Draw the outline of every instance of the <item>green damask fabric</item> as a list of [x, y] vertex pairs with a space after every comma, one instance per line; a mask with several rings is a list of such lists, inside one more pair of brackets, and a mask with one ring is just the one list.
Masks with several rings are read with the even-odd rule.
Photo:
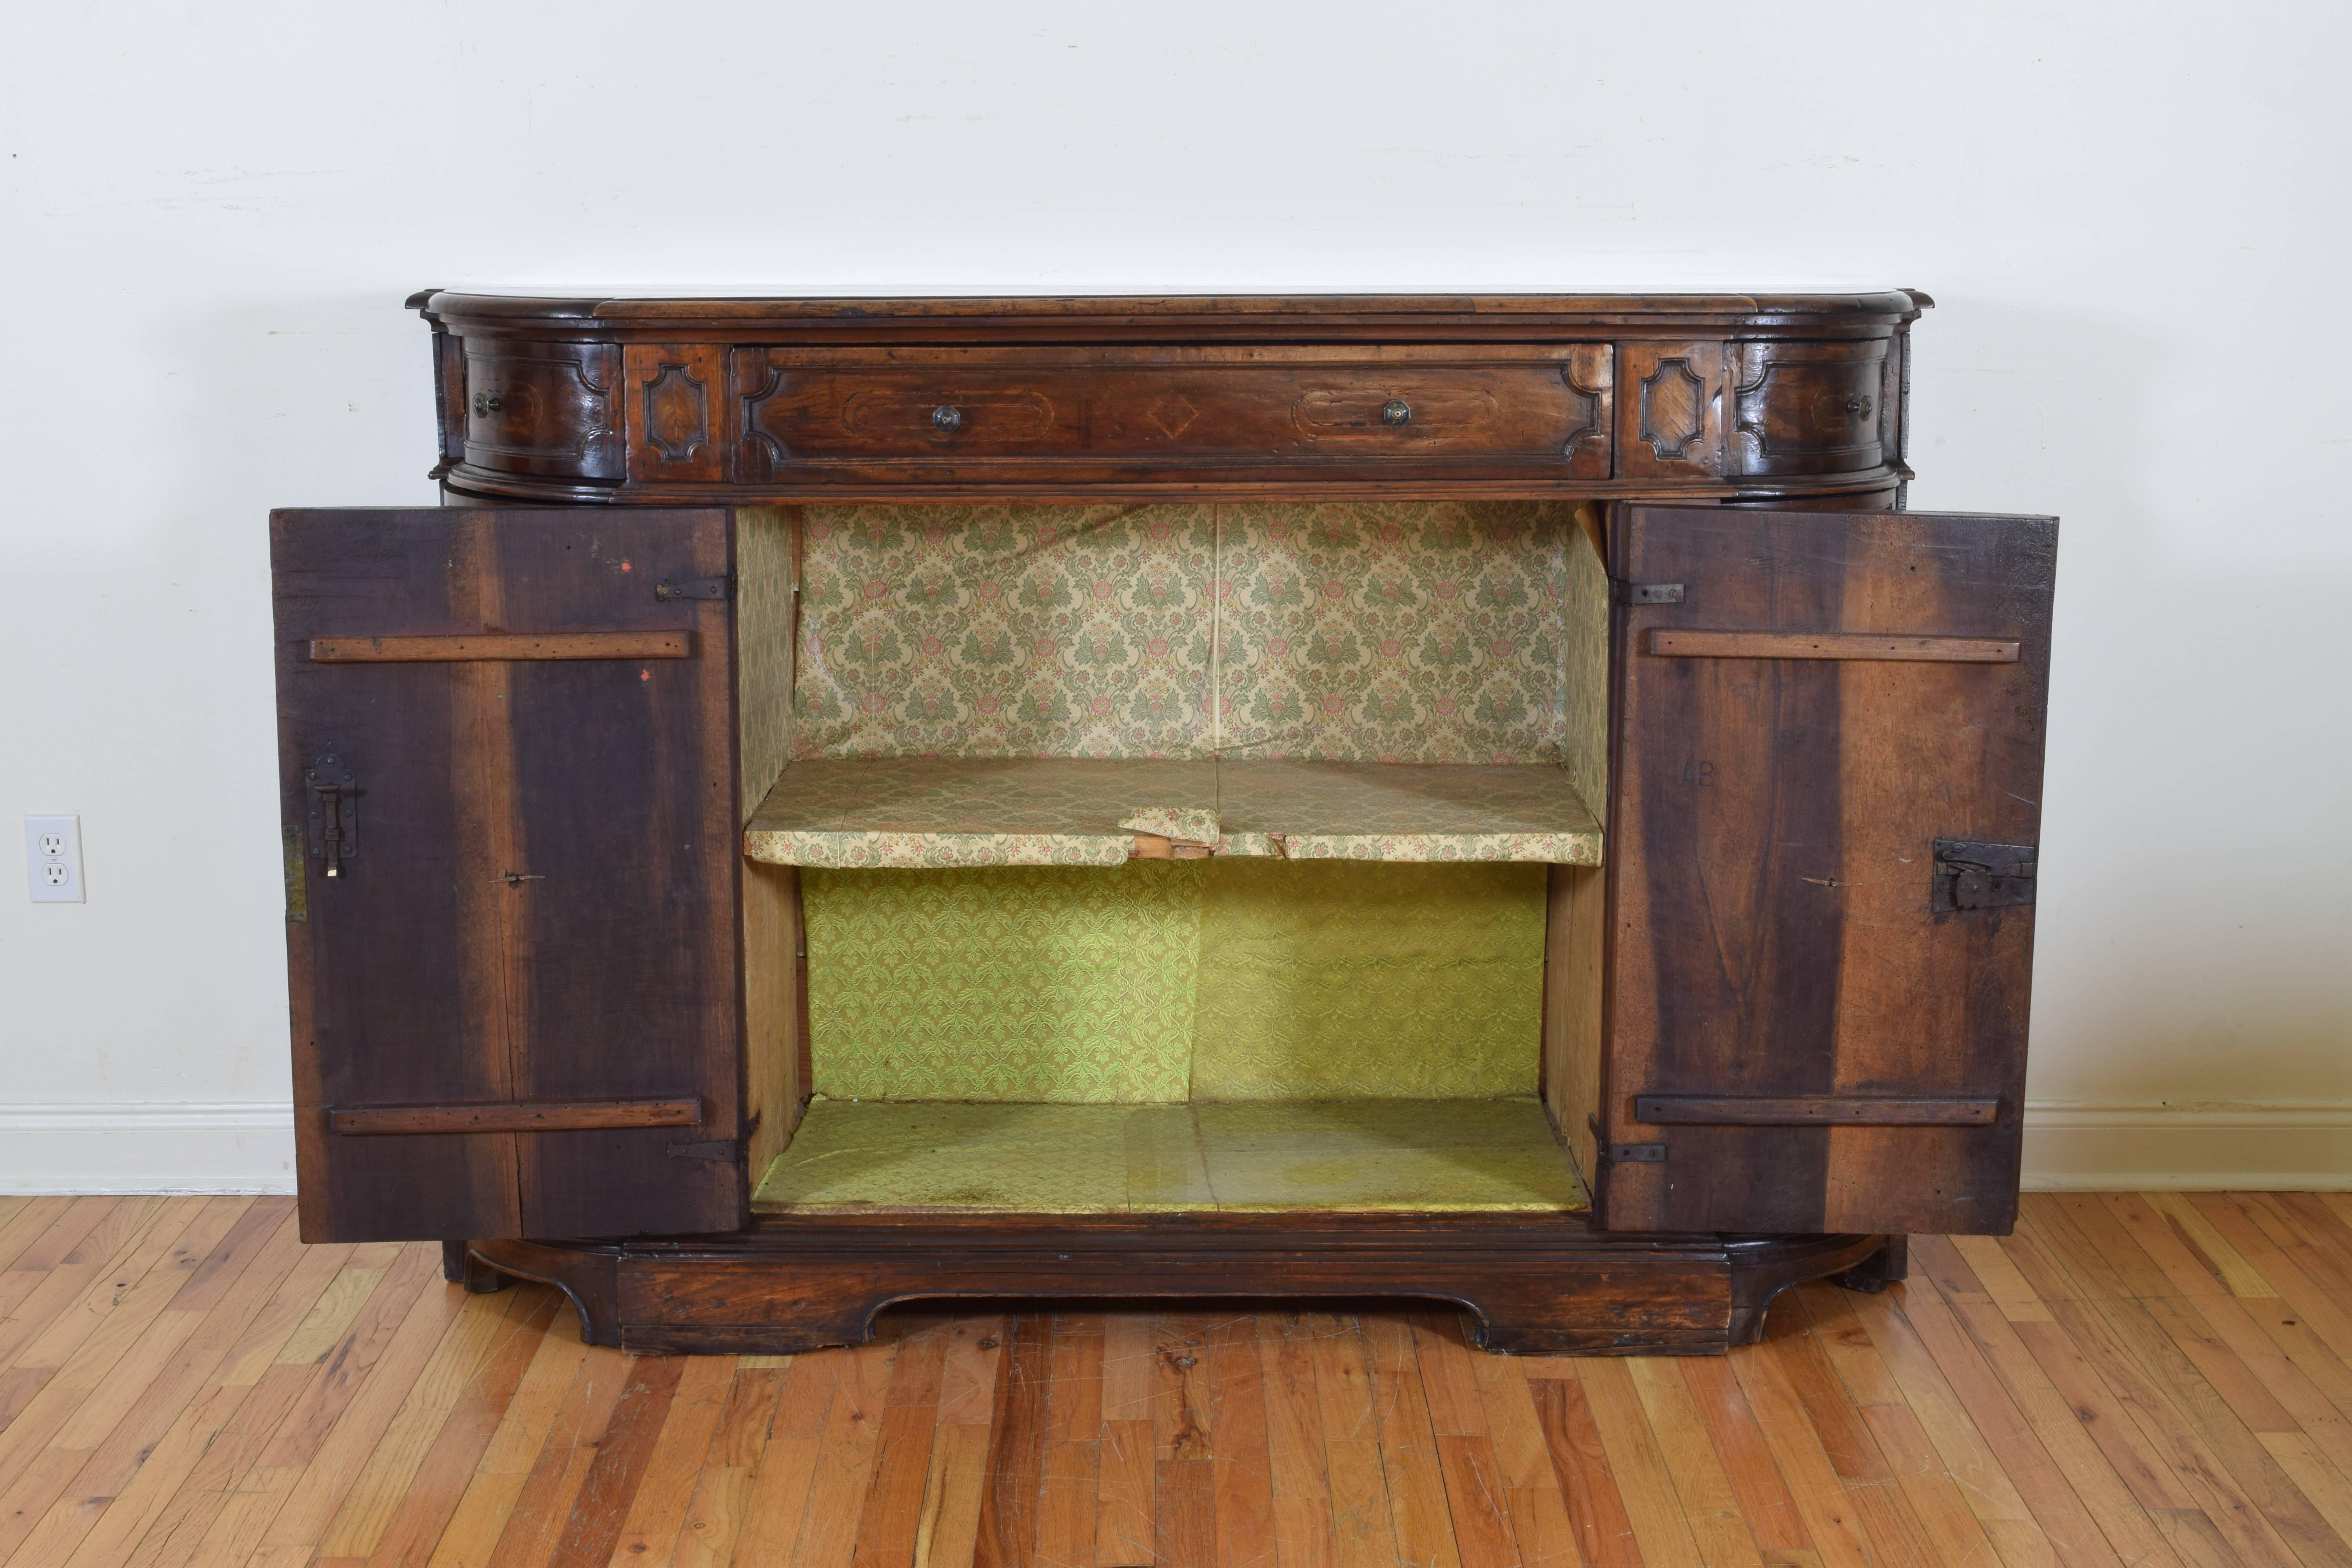
[[835, 1100], [1125, 1103], [1301, 1099], [1475, 1099], [1536, 1092], [1545, 917], [1541, 866], [1218, 860], [1133, 862], [1116, 868], [804, 871], [814, 1091]]
[[1203, 861], [1139, 861], [1114, 868], [1031, 867], [971, 869], [804, 870], [802, 880], [808, 946], [812, 1090], [833, 1099], [1028, 1101], [1075, 1103], [1180, 1101], [1188, 1094]]
[[1442, 1212], [1555, 1212], [1586, 1207], [1585, 1196], [1538, 1100], [1299, 1101], [1139, 1106], [814, 1101], [793, 1141], [765, 1173], [752, 1201], [760, 1212], [845, 1213], [871, 1208], [1075, 1214], [1313, 1209]]
[[1520, 864], [1408, 864], [1234, 859], [1213, 861], [1203, 889], [1192, 1084], [1196, 1100], [1467, 1099], [1536, 1093], [1546, 917], [1544, 867]]

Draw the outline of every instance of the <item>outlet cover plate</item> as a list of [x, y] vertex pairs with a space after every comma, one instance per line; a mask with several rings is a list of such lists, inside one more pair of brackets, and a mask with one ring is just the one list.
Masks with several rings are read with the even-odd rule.
[[28, 815], [25, 819], [25, 842], [30, 895], [35, 903], [80, 903], [85, 901], [81, 850], [78, 816], [71, 815]]

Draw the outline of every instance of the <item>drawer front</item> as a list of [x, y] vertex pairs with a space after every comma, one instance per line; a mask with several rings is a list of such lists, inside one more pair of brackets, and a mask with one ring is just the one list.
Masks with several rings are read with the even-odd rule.
[[1583, 343], [1470, 354], [1459, 350], [1151, 351], [1096, 352], [1056, 363], [1034, 353], [1007, 364], [981, 353], [878, 353], [750, 349], [736, 353], [740, 479], [784, 479], [797, 471], [871, 468], [879, 476], [968, 465], [1049, 464], [1142, 476], [1172, 469], [1296, 468], [1331, 465], [1424, 471], [1472, 460], [1486, 474], [1498, 463], [1560, 479], [1609, 478], [1611, 347]]
[[1885, 407], [1886, 341], [1832, 342], [1748, 342], [1734, 344], [1734, 429], [1731, 448], [1732, 472], [1756, 476], [1829, 475], [1871, 469], [1885, 461], [1889, 412]]
[[465, 421], [464, 458], [468, 466], [498, 472], [617, 482], [625, 476], [616, 396], [620, 384], [621, 353], [617, 345], [468, 339], [466, 345], [462, 400]]

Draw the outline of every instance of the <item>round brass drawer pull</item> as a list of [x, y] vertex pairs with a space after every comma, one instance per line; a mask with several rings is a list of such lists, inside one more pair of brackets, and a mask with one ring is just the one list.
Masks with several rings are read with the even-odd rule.
[[1381, 407], [1381, 415], [1383, 424], [1391, 426], [1403, 426], [1411, 421], [1412, 410], [1409, 404], [1402, 399], [1391, 399]]
[[942, 405], [936, 407], [931, 414], [931, 422], [935, 428], [943, 433], [952, 433], [961, 427], [963, 416], [960, 409], [950, 405]]
[[471, 405], [474, 415], [478, 417], [486, 417], [499, 411], [503, 405], [501, 396], [496, 392], [478, 391], [472, 395]]

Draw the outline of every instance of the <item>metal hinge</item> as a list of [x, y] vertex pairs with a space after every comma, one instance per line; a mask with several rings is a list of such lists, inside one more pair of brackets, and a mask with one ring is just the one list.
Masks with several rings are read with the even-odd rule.
[[1642, 1143], [1612, 1143], [1603, 1140], [1597, 1117], [1588, 1113], [1588, 1126], [1596, 1141], [1596, 1157], [1601, 1163], [1663, 1163], [1666, 1157], [1666, 1145], [1662, 1142]]
[[691, 1142], [670, 1142], [666, 1148], [669, 1158], [690, 1159], [726, 1163], [737, 1163], [740, 1161], [740, 1145], [736, 1140]]
[[1611, 584], [1612, 600], [1621, 605], [1651, 605], [1681, 604], [1685, 602], [1685, 584], [1679, 583], [1638, 584], [1612, 577]]
[[304, 783], [310, 797], [306, 818], [310, 856], [318, 860], [324, 877], [340, 878], [355, 852], [356, 775], [331, 751], [316, 759], [305, 771]]
[[2035, 905], [2038, 847], [1939, 838], [1933, 841], [1934, 870], [1931, 886], [1931, 910], [1936, 913]]
[[728, 600], [731, 595], [732, 581], [728, 576], [710, 578], [678, 580], [665, 580], [658, 584], [655, 591], [656, 599], [663, 602], [685, 600]]

